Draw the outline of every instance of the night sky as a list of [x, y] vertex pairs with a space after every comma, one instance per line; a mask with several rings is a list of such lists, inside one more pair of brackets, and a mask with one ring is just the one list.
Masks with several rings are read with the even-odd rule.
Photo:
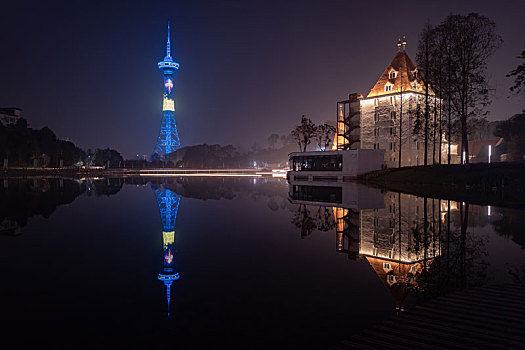
[[525, 1], [441, 1], [321, 1], [317, 2], [253, 1], [148, 1], [138, 6], [115, 2], [71, 1], [60, 3], [13, 1], [8, 5], [0, 5], [2, 16], [0, 23], [0, 107], [16, 106], [23, 109], [23, 115], [32, 127], [39, 128], [47, 125], [61, 138], [68, 138], [83, 148], [110, 147], [133, 159], [137, 153], [151, 155], [157, 136], [161, 119], [162, 97], [162, 76], [156, 65], [165, 55], [166, 28], [167, 18], [171, 21], [172, 57], [182, 65], [175, 77], [177, 125], [183, 145], [214, 143], [241, 145], [248, 149], [255, 141], [264, 147], [270, 133], [287, 134], [304, 113], [317, 123], [335, 118], [336, 103], [352, 92], [367, 94], [395, 53], [398, 36], [407, 35], [407, 52], [415, 60], [418, 34], [426, 22], [437, 24], [450, 13], [477, 12], [494, 20], [505, 43], [490, 60], [488, 75], [494, 91], [490, 120], [505, 119], [525, 108], [524, 97], [509, 97], [508, 88], [513, 80], [504, 76], [519, 64], [517, 57], [525, 45]]

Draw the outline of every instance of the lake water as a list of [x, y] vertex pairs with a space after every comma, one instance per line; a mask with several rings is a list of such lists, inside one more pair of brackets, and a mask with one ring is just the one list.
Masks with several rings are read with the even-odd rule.
[[292, 348], [329, 348], [358, 331], [431, 298], [463, 288], [492, 284], [509, 283], [525, 277], [525, 211], [492, 207], [379, 191], [354, 184], [329, 184], [323, 187], [289, 186], [285, 179], [266, 177], [158, 177], [154, 178], [51, 179], [5, 180], [0, 185], [0, 265], [2, 277], [0, 300], [3, 338], [15, 340], [19, 347], [46, 343], [76, 347], [105, 346], [155, 348], [165, 347], [192, 348], [238, 346], [249, 348], [287, 347]]

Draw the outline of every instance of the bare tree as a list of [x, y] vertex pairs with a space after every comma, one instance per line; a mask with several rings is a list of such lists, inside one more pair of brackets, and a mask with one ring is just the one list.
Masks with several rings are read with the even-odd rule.
[[525, 91], [525, 47], [519, 56], [516, 58], [524, 60], [521, 64], [518, 65], [516, 69], [513, 70], [507, 74], [507, 77], [515, 77], [514, 86], [510, 87], [510, 91], [515, 93], [518, 94], [524, 93]]
[[[452, 109], [459, 120], [459, 133], [461, 141], [461, 152], [466, 156], [464, 161], [469, 162], [468, 151], [469, 128], [468, 119], [479, 117], [486, 114], [485, 107], [490, 103], [489, 96], [489, 90], [485, 75], [487, 60], [502, 43], [502, 39], [495, 31], [495, 24], [487, 18], [478, 14], [472, 13], [465, 16], [459, 15], [450, 15], [437, 27], [426, 26], [420, 36], [417, 59], [418, 63], [424, 70], [426, 106], [428, 103], [428, 95], [431, 87], [441, 99], [446, 99], [448, 123], [448, 163], [451, 163], [450, 144], [452, 137]], [[436, 128], [438, 108], [435, 104], [434, 112], [434, 128]], [[428, 113], [425, 109], [425, 123], [428, 123]], [[425, 155], [427, 151], [425, 142]]]
[[335, 126], [326, 123], [324, 124], [318, 125], [316, 128], [316, 134], [317, 144], [319, 148], [321, 151], [325, 151], [328, 147], [332, 141], [335, 134], [336, 130]]
[[418, 45], [418, 50], [416, 58], [419, 67], [423, 70], [424, 90], [425, 94], [424, 113], [423, 126], [424, 132], [424, 165], [428, 165], [428, 149], [429, 129], [430, 107], [429, 103], [430, 91], [430, 85], [432, 66], [432, 52], [435, 42], [435, 30], [428, 22], [420, 34]]
[[305, 152], [307, 148], [307, 146], [311, 143], [311, 139], [316, 135], [316, 127], [314, 123], [308, 118], [307, 119], [304, 114], [301, 119], [301, 124], [297, 126], [293, 131], [292, 129], [291, 135], [294, 141], [299, 145], [300, 151]]
[[486, 17], [472, 13], [466, 16], [458, 15], [449, 15], [443, 23], [450, 37], [452, 66], [451, 73], [451, 104], [459, 118], [461, 127], [461, 144], [462, 154], [465, 154], [465, 162], [469, 164], [468, 135], [467, 125], [468, 119], [482, 114], [486, 106], [490, 103], [488, 86], [485, 74], [488, 59], [502, 43], [502, 39], [495, 31], [495, 23]]

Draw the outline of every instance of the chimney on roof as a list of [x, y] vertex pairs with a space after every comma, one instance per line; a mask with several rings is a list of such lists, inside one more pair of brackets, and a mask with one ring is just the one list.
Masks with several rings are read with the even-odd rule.
[[398, 53], [401, 49], [401, 47], [402, 43], [401, 45], [401, 40], [399, 37], [397, 45], [398, 47]]
[[407, 45], [406, 38], [407, 37], [403, 36], [403, 42], [402, 43], [403, 47], [403, 51], [405, 51], [406, 43]]

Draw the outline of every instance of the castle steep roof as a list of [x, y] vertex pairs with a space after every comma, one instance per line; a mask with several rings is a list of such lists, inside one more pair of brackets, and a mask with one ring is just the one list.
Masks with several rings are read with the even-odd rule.
[[[413, 92], [424, 93], [424, 83], [416, 67], [404, 49], [398, 51], [390, 63], [386, 68], [367, 96], [367, 98], [403, 92]], [[429, 91], [430, 95], [434, 95], [434, 92], [430, 89]]]

